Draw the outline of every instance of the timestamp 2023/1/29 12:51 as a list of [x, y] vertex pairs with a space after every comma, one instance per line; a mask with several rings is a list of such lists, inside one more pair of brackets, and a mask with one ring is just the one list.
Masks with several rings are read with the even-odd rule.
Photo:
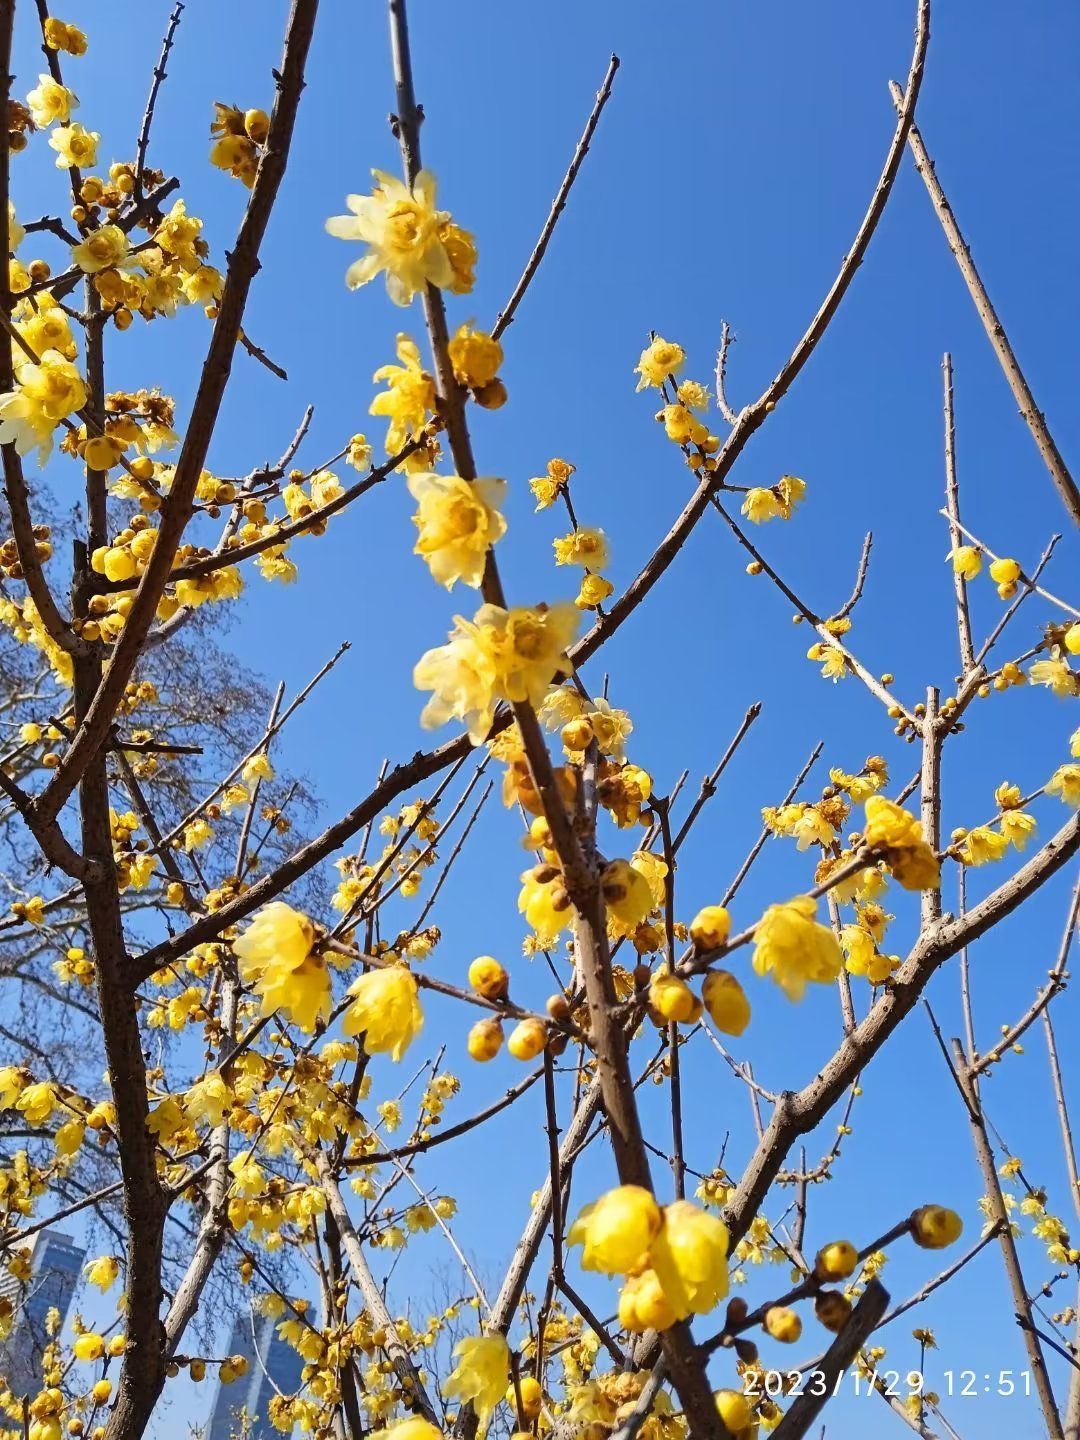
[[918, 1370], [868, 1370], [849, 1368], [834, 1376], [818, 1369], [788, 1372], [780, 1370], [754, 1370], [747, 1375], [745, 1392], [748, 1398], [790, 1399], [804, 1393], [819, 1396], [828, 1394], [839, 1395], [845, 1390], [856, 1395], [877, 1393], [891, 1399], [907, 1400], [913, 1395], [928, 1395], [932, 1392], [948, 1397], [973, 1398], [980, 1396], [1029, 1396], [1033, 1393], [1031, 1373], [1026, 1370], [979, 1371], [972, 1369], [946, 1369], [934, 1380]]

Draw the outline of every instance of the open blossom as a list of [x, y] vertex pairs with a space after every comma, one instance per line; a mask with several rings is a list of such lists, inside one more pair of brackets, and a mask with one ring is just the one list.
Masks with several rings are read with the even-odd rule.
[[419, 349], [415, 342], [405, 334], [397, 334], [396, 352], [400, 365], [388, 364], [374, 371], [373, 381], [387, 383], [387, 390], [375, 396], [369, 408], [370, 415], [387, 417], [390, 422], [386, 438], [387, 454], [395, 454], [422, 431], [435, 406], [435, 389], [433, 379], [421, 366]]
[[909, 812], [880, 795], [872, 795], [865, 801], [866, 825], [863, 839], [866, 845], [880, 854], [893, 875], [905, 889], [918, 890], [937, 888], [940, 884], [940, 865], [932, 849], [923, 837], [922, 826]]
[[57, 127], [49, 136], [49, 146], [57, 151], [56, 168], [67, 169], [92, 167], [97, 161], [97, 148], [101, 137], [99, 133], [87, 131], [82, 125], [77, 122], [67, 126]]
[[662, 1213], [653, 1195], [640, 1185], [622, 1185], [611, 1190], [583, 1209], [567, 1233], [567, 1244], [583, 1246], [581, 1264], [583, 1269], [610, 1275], [629, 1275], [644, 1261], [662, 1223]]
[[787, 902], [773, 905], [767, 909], [755, 929], [754, 969], [760, 975], [770, 974], [792, 1000], [801, 1000], [808, 982], [829, 983], [836, 979], [842, 964], [841, 951], [832, 930], [816, 921], [817, 903], [810, 896], [799, 896]]
[[510, 1379], [511, 1356], [506, 1340], [501, 1334], [464, 1337], [454, 1348], [455, 1368], [442, 1387], [444, 1394], [465, 1403], [471, 1403], [476, 1413], [481, 1430], [485, 1429], [492, 1414], [503, 1397]]
[[105, 269], [122, 265], [128, 254], [129, 244], [127, 235], [116, 225], [108, 224], [89, 234], [83, 242], [71, 248], [73, 262], [87, 274], [96, 274]]
[[658, 388], [662, 386], [670, 376], [677, 376], [685, 363], [685, 351], [676, 343], [657, 337], [643, 350], [635, 371], [639, 376], [637, 391], [652, 386]]
[[490, 730], [497, 701], [541, 703], [551, 682], [572, 672], [572, 666], [565, 653], [576, 632], [580, 617], [572, 605], [509, 609], [485, 603], [470, 622], [458, 615], [447, 644], [425, 652], [413, 670], [416, 688], [434, 691], [422, 714], [422, 724], [431, 729], [455, 717], [466, 724], [474, 744], [480, 744]]
[[360, 976], [348, 989], [353, 1001], [343, 1018], [343, 1028], [348, 1035], [363, 1035], [363, 1048], [368, 1055], [390, 1052], [394, 1061], [399, 1061], [422, 1027], [424, 1018], [418, 999], [418, 989], [412, 973], [401, 964], [370, 969]]
[[969, 831], [959, 856], [966, 865], [976, 866], [1000, 860], [1008, 848], [1008, 841], [1005, 835], [992, 830], [989, 826], [978, 826]]
[[591, 527], [579, 527], [553, 542], [556, 565], [576, 565], [599, 571], [606, 567], [610, 558], [607, 539], [602, 529]]
[[[1056, 770], [1045, 787], [1046, 793], [1059, 796], [1067, 804], [1074, 807], [1080, 807], [1080, 764], [1065, 763]], [[1079, 745], [1076, 753], [1080, 753]]]
[[435, 209], [436, 180], [429, 171], [420, 171], [411, 187], [387, 173], [374, 170], [376, 185], [370, 196], [348, 195], [345, 202], [352, 214], [328, 218], [325, 229], [336, 238], [365, 242], [369, 252], [353, 263], [345, 274], [348, 288], [357, 289], [385, 271], [388, 294], [395, 304], [405, 306], [429, 284], [467, 294], [472, 281], [459, 288], [467, 278], [468, 260], [461, 252], [471, 246], [471, 237], [451, 226], [449, 214]]
[[728, 1292], [728, 1266], [729, 1232], [721, 1220], [688, 1201], [681, 1200], [664, 1207], [662, 1228], [650, 1246], [649, 1259], [677, 1319], [685, 1319], [691, 1314], [707, 1314]]
[[262, 908], [244, 933], [233, 944], [244, 982], [252, 986], [262, 1000], [262, 1014], [268, 1015], [279, 1009], [289, 1015], [301, 1029], [311, 1032], [320, 1016], [328, 1018], [332, 1005], [332, 990], [324, 959], [313, 951], [315, 932], [310, 919], [281, 901], [274, 901]]
[[38, 86], [27, 94], [27, 104], [36, 127], [43, 129], [58, 120], [67, 125], [73, 108], [77, 108], [79, 102], [71, 91], [47, 75], [40, 74]]
[[419, 505], [413, 520], [419, 532], [414, 552], [424, 558], [434, 578], [449, 590], [458, 579], [478, 589], [483, 577], [488, 549], [506, 533], [506, 522], [498, 508], [504, 497], [507, 482], [493, 478], [480, 478], [471, 482], [457, 475], [441, 476], [429, 471], [420, 471], [408, 476], [408, 488]]
[[1047, 686], [1057, 697], [1066, 698], [1080, 693], [1080, 676], [1073, 672], [1067, 662], [1061, 658], [1035, 661], [1029, 668], [1029, 677], [1032, 683]]
[[17, 388], [0, 396], [0, 444], [14, 443], [19, 453], [26, 456], [35, 446], [41, 450], [43, 460], [51, 452], [53, 431], [63, 418], [85, 405], [87, 397], [86, 387], [76, 367], [57, 350], [46, 350], [38, 363], [25, 363], [19, 367]]

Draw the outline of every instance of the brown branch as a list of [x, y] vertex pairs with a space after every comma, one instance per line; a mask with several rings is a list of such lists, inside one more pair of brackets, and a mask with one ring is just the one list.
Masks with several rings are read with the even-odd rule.
[[[1055, 487], [1075, 524], [1080, 525], [1080, 490], [1065, 464], [1043, 416], [1037, 405], [1001, 322], [980, 276], [951, 206], [938, 180], [934, 163], [929, 156], [918, 128], [912, 123], [907, 138], [917, 171], [923, 180], [954, 257], [1024, 420], [1030, 430]], [[900, 91], [895, 82], [889, 82], [894, 104], [900, 104]]]
[[193, 511], [194, 496], [227, 385], [250, 286], [259, 267], [258, 253], [285, 170], [298, 106], [304, 83], [304, 69], [319, 0], [293, 0], [277, 91], [266, 145], [227, 271], [222, 298], [169, 496], [161, 514], [158, 539], [138, 588], [123, 631], [96, 692], [59, 767], [36, 805], [42, 815], [54, 819], [108, 734], [116, 708], [138, 660], [169, 574], [173, 555]]
[[819, 1388], [804, 1390], [794, 1401], [773, 1433], [775, 1440], [796, 1440], [805, 1435], [831, 1396], [833, 1385], [853, 1362], [864, 1344], [879, 1322], [888, 1304], [889, 1295], [878, 1280], [870, 1280], [847, 1322], [825, 1354], [818, 1368], [824, 1382]]
[[[946, 351], [942, 363], [944, 394], [944, 446], [947, 506], [952, 548], [957, 549], [961, 543], [960, 526], [959, 491], [956, 467], [955, 440], [955, 422], [953, 396], [953, 371], [951, 355]], [[957, 627], [960, 647], [962, 676], [975, 667], [975, 660], [967, 593], [967, 581], [954, 565], [953, 570]]]
[[612, 54], [605, 76], [584, 129], [576, 147], [569, 167], [559, 188], [544, 226], [522, 274], [509, 300], [497, 318], [492, 330], [492, 337], [498, 339], [513, 321], [517, 310], [543, 259], [549, 243], [588, 151], [603, 110], [607, 103], [620, 62], [617, 55]]
[[177, 0], [167, 25], [158, 62], [153, 71], [150, 89], [138, 137], [134, 167], [136, 190], [136, 196], [141, 198], [143, 177], [151, 130], [160, 89], [166, 77], [166, 66], [174, 41], [175, 36], [184, 8], [184, 0]]
[[953, 1066], [957, 1082], [966, 1101], [973, 1141], [989, 1204], [989, 1217], [998, 1227], [998, 1240], [1019, 1326], [1023, 1334], [1036, 1392], [1049, 1440], [1062, 1440], [1062, 1426], [1039, 1337], [1033, 1322], [1031, 1302], [1028, 1298], [1015, 1241], [1010, 1226], [977, 1085], [965, 1061], [962, 1046], [958, 1040], [953, 1040]]

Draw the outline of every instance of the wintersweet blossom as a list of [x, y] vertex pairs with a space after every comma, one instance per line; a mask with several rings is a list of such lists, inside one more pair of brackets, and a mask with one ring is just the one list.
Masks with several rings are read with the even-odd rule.
[[581, 1264], [583, 1269], [611, 1275], [630, 1275], [646, 1257], [662, 1223], [662, 1213], [653, 1195], [639, 1185], [622, 1185], [611, 1190], [583, 1209], [567, 1233], [567, 1244], [572, 1245], [583, 1245]]
[[353, 1001], [343, 1018], [343, 1028], [348, 1035], [363, 1035], [363, 1046], [366, 1054], [390, 1053], [394, 1062], [399, 1061], [422, 1028], [424, 1018], [418, 999], [416, 980], [406, 967], [396, 964], [367, 970], [348, 989]]
[[481, 1430], [485, 1430], [493, 1412], [502, 1399], [510, 1376], [511, 1358], [509, 1348], [504, 1336], [497, 1334], [464, 1337], [454, 1348], [453, 1354], [457, 1364], [443, 1386], [443, 1393], [464, 1403], [471, 1403], [478, 1419]]
[[802, 1000], [808, 982], [829, 983], [836, 979], [842, 964], [841, 951], [832, 930], [816, 921], [817, 902], [808, 896], [799, 896], [787, 902], [769, 906], [755, 928], [754, 970], [760, 975], [770, 974], [792, 1000]]
[[413, 521], [419, 532], [414, 552], [424, 559], [436, 581], [450, 590], [457, 580], [478, 589], [483, 579], [488, 549], [506, 533], [506, 522], [498, 507], [505, 497], [506, 481], [494, 478], [480, 478], [470, 482], [457, 475], [441, 476], [430, 471], [419, 471], [407, 476], [408, 489], [419, 504]]
[[291, 1017], [301, 1029], [311, 1032], [320, 1016], [328, 1018], [332, 1004], [331, 984], [323, 957], [313, 951], [315, 929], [309, 918], [281, 901], [274, 901], [262, 908], [244, 933], [233, 944], [244, 982], [253, 986], [262, 1001], [262, 1013], [268, 1015], [280, 1010]]
[[351, 214], [332, 217], [325, 222], [328, 233], [337, 238], [365, 242], [370, 250], [346, 270], [346, 285], [355, 290], [385, 271], [388, 294], [394, 303], [404, 307], [429, 284], [442, 288], [454, 288], [466, 279], [461, 249], [463, 240], [472, 245], [466, 231], [448, 235], [449, 213], [435, 209], [436, 179], [429, 171], [420, 171], [411, 186], [380, 170], [372, 171], [376, 184], [371, 196], [350, 195], [345, 198]]

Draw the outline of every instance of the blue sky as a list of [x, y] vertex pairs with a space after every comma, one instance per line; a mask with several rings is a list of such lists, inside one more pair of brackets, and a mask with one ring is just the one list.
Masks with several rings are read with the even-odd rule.
[[[479, 239], [477, 290], [452, 305], [452, 319], [489, 324], [509, 294], [544, 218], [612, 50], [623, 59], [613, 98], [547, 260], [505, 341], [509, 405], [473, 424], [481, 471], [511, 481], [500, 564], [518, 603], [572, 595], [571, 578], [551, 568], [552, 512], [534, 517], [526, 483], [555, 454], [574, 461], [578, 516], [608, 530], [616, 585], [626, 584], [683, 505], [689, 481], [630, 373], [651, 328], [685, 345], [689, 373], [708, 381], [722, 318], [736, 330], [728, 390], [736, 406], [756, 396], [783, 362], [832, 279], [875, 184], [894, 121], [885, 82], [907, 74], [914, 4], [729, 0], [666, 13], [639, 0], [442, 6], [417, 0], [411, 22], [426, 163], [439, 175], [440, 199]], [[940, 356], [954, 354], [962, 506], [973, 531], [1029, 568], [1066, 517], [1012, 401], [915, 172], [906, 161], [887, 215], [839, 316], [794, 389], [749, 448], [733, 479], [768, 485], [786, 471], [807, 479], [808, 500], [792, 525], [755, 534], [793, 587], [825, 613], [848, 595], [865, 529], [876, 535], [869, 581], [851, 639], [856, 652], [912, 705], [930, 682], [948, 688], [958, 665], [942, 504]], [[631, 753], [665, 791], [686, 766], [695, 789], [754, 699], [765, 709], [679, 866], [680, 914], [719, 897], [757, 832], [759, 806], [778, 800], [816, 740], [827, 738], [825, 762], [852, 769], [879, 751], [903, 784], [916, 760], [855, 680], [833, 687], [803, 657], [810, 639], [766, 580], [744, 575], [744, 557], [718, 519], [707, 516], [659, 588], [584, 676], [597, 694], [608, 671], [612, 696], [636, 721]], [[919, 123], [1061, 452], [1080, 465], [1076, 145], [1072, 95], [1080, 13], [1062, 0], [1031, 7], [943, 0], [936, 7]], [[349, 295], [342, 276], [357, 250], [323, 234], [323, 220], [398, 156], [385, 119], [393, 101], [383, 7], [324, 0], [288, 175], [252, 294], [246, 329], [291, 375], [287, 386], [240, 354], [209, 463], [216, 474], [241, 473], [280, 452], [309, 401], [317, 411], [300, 463], [315, 466], [361, 429], [381, 445], [382, 422], [368, 419], [372, 370], [390, 359], [399, 327], [420, 338], [420, 310], [396, 311], [378, 284]], [[400, 485], [386, 484], [333, 524], [327, 537], [293, 545], [301, 579], [289, 590], [251, 579], [231, 636], [241, 658], [294, 691], [348, 638], [353, 652], [291, 724], [280, 758], [312, 776], [329, 820], [365, 793], [380, 762], [426, 745], [410, 668], [468, 601], [438, 591], [412, 555], [411, 506]], [[980, 1188], [966, 1128], [923, 1015], [917, 1013], [867, 1076], [835, 1183], [813, 1194], [808, 1244], [844, 1233], [864, 1242], [919, 1202], [938, 1199], [962, 1211], [974, 1237]], [[206, 161], [212, 101], [268, 106], [286, 7], [277, 0], [252, 8], [190, 0], [160, 104], [150, 160], [181, 180], [219, 260], [232, 239], [247, 192]], [[978, 706], [944, 762], [945, 827], [987, 819], [1000, 780], [1033, 790], [1065, 756], [1074, 714], [1047, 694], [1021, 691]], [[507, 1119], [421, 1171], [424, 1183], [454, 1190], [462, 1208], [455, 1232], [489, 1275], [508, 1257], [543, 1171], [538, 1090]], [[512, 960], [517, 994], [540, 1002], [549, 988], [519, 955], [517, 820], [492, 806], [445, 893], [438, 971], [456, 979], [479, 952]], [[66, 64], [83, 123], [103, 133], [102, 158], [130, 158], [168, 6], [73, 3], [63, 13], [89, 30], [91, 55]], [[942, 1345], [934, 1364], [984, 1373], [1024, 1366], [996, 1252], [988, 1252], [910, 1322], [933, 1325]], [[976, 949], [975, 1007], [983, 1043], [1024, 1009], [1056, 952], [1071, 875]], [[986, 1089], [989, 1114], [1068, 1223], [1071, 1216], [1038, 1031]], [[766, 1086], [800, 1086], [832, 1051], [840, 1028], [834, 997], [821, 993], [797, 1008], [759, 982], [745, 1053]], [[184, 415], [209, 330], [197, 311], [114, 344], [108, 385], [162, 384]], [[687, 1062], [689, 1162], [708, 1170], [729, 1128], [728, 1166], [736, 1171], [752, 1143], [746, 1095], [703, 1047]], [[810, 883], [806, 859], [771, 844], [736, 906], [736, 924]], [[945, 1405], [964, 1437], [1040, 1433], [1033, 1401], [976, 1398]], [[63, 207], [64, 182], [41, 138], [15, 168], [13, 190], [22, 220]], [[481, 1106], [518, 1076], [512, 1060], [469, 1070], [452, 1119]], [[937, 1268], [934, 1257], [900, 1246], [884, 1278], [899, 1299]], [[429, 1236], [400, 1268], [422, 1309], [439, 1242]], [[430, 1010], [430, 1034], [460, 1058], [465, 1024], [456, 1011]], [[930, 991], [948, 1035], [958, 1026], [956, 973], [950, 966]], [[829, 1410], [829, 1436], [864, 1435], [866, 1401]], [[41, 67], [23, 14], [15, 70], [24, 95]], [[1009, 654], [1025, 649], [1051, 611], [1036, 599], [1022, 610]], [[977, 635], [993, 626], [1001, 606], [985, 576], [972, 595]], [[1047, 583], [1066, 592], [1080, 553], [1074, 535], [1061, 544]], [[918, 1354], [904, 1320], [890, 1336], [890, 1362], [907, 1369]], [[1057, 1013], [1067, 1067], [1075, 1026], [1066, 997]], [[595, 1162], [577, 1182], [579, 1199], [612, 1178]], [[1050, 1276], [1032, 1240], [1023, 1241], [1032, 1284]], [[1051, 834], [1066, 812], [1044, 801], [1039, 832]], [[971, 878], [975, 898], [1003, 878], [1001, 867]], [[890, 948], [905, 949], [911, 916], [900, 910]], [[646, 1126], [663, 1143], [664, 1112], [649, 1100]], [[391, 1094], [398, 1077], [376, 1066], [377, 1096]], [[1055, 1309], [1073, 1299], [1069, 1281], [1055, 1290]], [[161, 1431], [180, 1433], [176, 1406]]]

